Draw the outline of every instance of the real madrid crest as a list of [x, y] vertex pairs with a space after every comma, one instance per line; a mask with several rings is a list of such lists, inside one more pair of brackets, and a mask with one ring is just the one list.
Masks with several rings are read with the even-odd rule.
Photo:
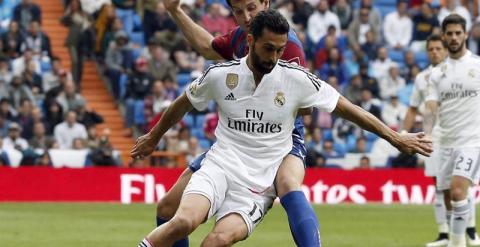
[[285, 97], [283, 92], [277, 92], [277, 93], [274, 99], [274, 102], [276, 106], [281, 107], [285, 104]]
[[228, 73], [226, 77], [226, 86], [231, 90], [238, 86], [238, 74], [230, 73]]

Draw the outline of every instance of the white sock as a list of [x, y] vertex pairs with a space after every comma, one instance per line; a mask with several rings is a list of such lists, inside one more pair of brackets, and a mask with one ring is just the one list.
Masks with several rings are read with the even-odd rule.
[[452, 201], [453, 213], [451, 221], [450, 229], [452, 234], [457, 235], [462, 235], [465, 233], [467, 225], [468, 218], [470, 210], [469, 204], [467, 199], [463, 199], [465, 200], [457, 201]]
[[140, 247], [155, 247], [146, 239], [148, 238], [144, 238], [141, 243], [137, 246]]
[[436, 189], [434, 202], [433, 206], [434, 206], [435, 219], [439, 229], [440, 234], [441, 233], [448, 233], [447, 216], [446, 207], [444, 201], [444, 195], [443, 191], [437, 190]]
[[470, 212], [467, 227], [470, 228], [475, 227], [476, 225], [476, 213], [475, 194], [475, 189], [472, 187], [470, 187], [468, 193], [468, 197], [470, 209]]

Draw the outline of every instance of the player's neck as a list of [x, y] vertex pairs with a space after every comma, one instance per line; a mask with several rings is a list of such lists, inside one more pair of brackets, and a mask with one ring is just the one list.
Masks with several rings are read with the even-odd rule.
[[262, 79], [264, 75], [256, 70], [253, 65], [251, 59], [250, 55], [249, 55], [246, 62], [248, 67], [252, 72], [254, 77], [256, 87], [257, 86], [258, 86]]
[[464, 56], [466, 54], [467, 50], [465, 46], [461, 49], [461, 50], [455, 53], [450, 52], [449, 55], [450, 58], [455, 59], [455, 60], [460, 58]]

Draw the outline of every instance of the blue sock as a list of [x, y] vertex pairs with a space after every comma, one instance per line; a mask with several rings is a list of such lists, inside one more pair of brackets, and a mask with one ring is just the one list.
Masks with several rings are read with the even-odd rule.
[[[178, 241], [174, 243], [172, 247], [189, 247], [189, 241], [187, 236], [186, 238], [179, 240]], [[157, 216], [156, 218], [157, 226], [157, 227], [169, 221], [167, 220], [165, 220]]]
[[319, 225], [313, 209], [302, 191], [292, 191], [280, 198], [281, 203], [285, 210], [287, 214], [290, 226], [291, 231], [296, 244], [300, 247], [317, 247], [321, 246], [320, 240], [319, 229]]

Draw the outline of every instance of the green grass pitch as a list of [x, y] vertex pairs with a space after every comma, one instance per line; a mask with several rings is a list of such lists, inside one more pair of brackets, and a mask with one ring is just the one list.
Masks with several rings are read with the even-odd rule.
[[[135, 204], [131, 205], [82, 203], [78, 204], [24, 203], [0, 203], [0, 247], [136, 247], [139, 241], [150, 231], [154, 228], [154, 205]], [[323, 246], [328, 247], [409, 247], [422, 246], [436, 236], [436, 227], [434, 222], [432, 206], [394, 205], [323, 205], [314, 207], [320, 221]], [[282, 207], [276, 204], [250, 237], [236, 246], [261, 246], [284, 247], [295, 246], [290, 233], [287, 219]], [[210, 221], [199, 228], [190, 236], [190, 246], [199, 246], [202, 239], [211, 228], [214, 221]]]

